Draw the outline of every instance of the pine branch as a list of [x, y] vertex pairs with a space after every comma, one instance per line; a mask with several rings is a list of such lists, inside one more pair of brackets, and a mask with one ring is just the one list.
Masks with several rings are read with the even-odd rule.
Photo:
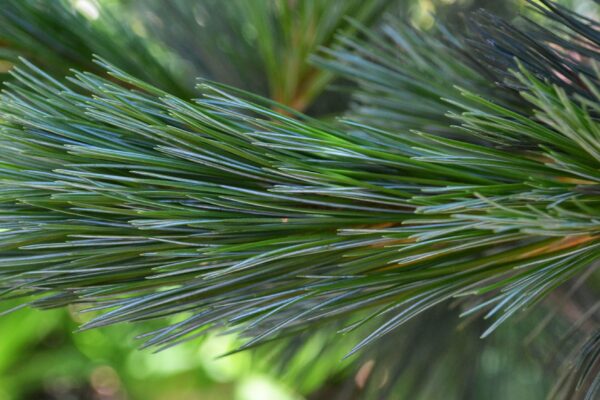
[[595, 21], [578, 14], [550, 0], [528, 1], [533, 15], [523, 17], [519, 25], [505, 21], [483, 11], [473, 19], [471, 37], [469, 41], [471, 50], [477, 60], [478, 69], [493, 72], [498, 82], [504, 82], [518, 90], [522, 89], [507, 71], [516, 68], [516, 59], [538, 78], [549, 81], [562, 87], [570, 92], [587, 95], [588, 89], [582, 79], [584, 77], [595, 85], [599, 84], [594, 66], [600, 56], [599, 50], [600, 40], [600, 25]]
[[453, 87], [457, 85], [476, 91], [501, 100], [497, 88], [486, 77], [470, 66], [465, 57], [465, 50], [460, 38], [454, 36], [440, 23], [436, 32], [425, 33], [398, 19], [388, 15], [383, 25], [375, 32], [352, 21], [365, 39], [358, 39], [340, 34], [335, 48], [325, 49], [313, 59], [315, 63], [353, 82], [357, 87], [351, 89], [353, 104], [347, 115], [349, 119], [379, 128], [403, 132], [413, 129], [425, 130], [431, 133], [450, 134], [452, 121], [446, 114], [455, 108], [444, 99], [460, 99], [460, 93]]
[[54, 76], [64, 76], [72, 68], [100, 74], [104, 72], [91, 61], [93, 55], [98, 55], [112, 64], [172, 94], [188, 99], [196, 95], [192, 89], [197, 76], [234, 85], [267, 96], [295, 109], [304, 110], [311, 106], [334, 77], [332, 73], [315, 67], [306, 62], [308, 56], [322, 46], [332, 46], [335, 32], [345, 32], [350, 38], [357, 35], [356, 29], [345, 20], [349, 15], [367, 26], [372, 25], [393, 2], [378, 0], [348, 0], [306, 1], [268, 0], [249, 3], [241, 0], [223, 1], [210, 0], [201, 2], [187, 0], [171, 1], [158, 0], [120, 4], [90, 2], [95, 14], [91, 17], [75, 9], [69, 0], [47, 2], [38, 0], [8, 0], [0, 11], [0, 58], [16, 63], [19, 56], [26, 57]]
[[[483, 333], [485, 337], [510, 317], [531, 306], [574, 277], [592, 273], [600, 256], [600, 223], [598, 201], [600, 150], [597, 122], [599, 93], [592, 57], [568, 59], [569, 52], [560, 53], [546, 72], [519, 58], [504, 78], [510, 87], [494, 88], [474, 63], [457, 60], [470, 48], [444, 31], [445, 44], [391, 21], [384, 29], [384, 38], [351, 24], [366, 40], [354, 46], [343, 34], [341, 41], [350, 51], [330, 50], [318, 61], [339, 73], [359, 78], [355, 121], [325, 122], [304, 115], [283, 104], [206, 80], [197, 88], [204, 96], [195, 102], [178, 97], [101, 59], [94, 68], [108, 73], [75, 72], [64, 84], [26, 61], [15, 71], [0, 102], [0, 203], [1, 293], [4, 298], [27, 297], [33, 307], [48, 308], [82, 302], [94, 316], [83, 328], [180, 316], [179, 321], [143, 336], [146, 345], [161, 349], [215, 330], [235, 332], [249, 339], [242, 349], [332, 323], [344, 323], [343, 331], [361, 335], [351, 355], [439, 304], [461, 299], [465, 315], [483, 315], [494, 320]], [[556, 74], [565, 59], [577, 67], [567, 80]], [[532, 42], [516, 31], [510, 30], [514, 44]], [[397, 57], [406, 57], [407, 63], [396, 66]]]
[[[80, 93], [46, 77], [31, 66], [14, 72], [21, 86], [11, 85], [2, 102], [4, 149], [4, 280], [7, 290], [33, 295], [56, 293], [34, 300], [33, 305], [52, 308], [73, 301], [99, 303], [92, 309], [107, 309], [86, 327], [153, 318], [193, 310], [193, 317], [156, 333], [147, 344], [161, 345], [208, 327], [240, 324], [252, 337], [249, 346], [287, 329], [294, 330], [312, 323], [371, 312], [354, 324], [354, 328], [375, 317], [383, 322], [356, 349], [387, 333], [411, 317], [443, 301], [469, 293], [494, 294], [472, 311], [495, 304], [487, 316], [499, 316], [490, 331], [509, 316], [592, 264], [599, 254], [596, 196], [584, 193], [596, 184], [597, 177], [590, 175], [582, 182], [579, 163], [572, 159], [578, 142], [554, 143], [550, 152], [520, 154], [424, 134], [419, 142], [397, 136], [393, 147], [387, 132], [354, 126], [361, 134], [306, 118], [295, 120], [213, 86], [205, 86], [206, 97], [194, 104], [178, 99], [106, 65], [120, 85], [87, 73], [78, 73], [72, 81], [86, 92]], [[541, 144], [565, 134], [529, 120], [535, 128], [524, 133]], [[534, 87], [552, 89], [524, 73], [520, 79]], [[479, 109], [479, 118], [467, 122], [476, 125], [492, 114]], [[576, 104], [568, 103], [575, 113], [582, 112]]]

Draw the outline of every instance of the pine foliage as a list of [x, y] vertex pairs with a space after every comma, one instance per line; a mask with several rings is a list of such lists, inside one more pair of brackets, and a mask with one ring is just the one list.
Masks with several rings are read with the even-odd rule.
[[[223, 328], [248, 338], [242, 349], [333, 323], [342, 324], [341, 333], [360, 332], [350, 356], [437, 305], [459, 300], [465, 316], [480, 315], [491, 321], [481, 336], [486, 337], [512, 316], [532, 306], [576, 277], [593, 277], [600, 255], [600, 137], [599, 36], [597, 23], [543, 0], [536, 15], [517, 26], [484, 13], [474, 17], [471, 33], [459, 38], [441, 25], [435, 34], [425, 34], [389, 16], [380, 30], [370, 30], [357, 21], [344, 21], [345, 30], [334, 40], [314, 40], [327, 45], [314, 60], [319, 67], [305, 67], [302, 60], [317, 47], [310, 41], [288, 60], [308, 69], [310, 86], [284, 83], [283, 70], [269, 42], [261, 52], [274, 101], [205, 79], [196, 87], [200, 97], [194, 101], [154, 81], [151, 74], [136, 76], [137, 68], [102, 56], [88, 69], [85, 62], [63, 82], [23, 59], [13, 72], [0, 101], [0, 205], [1, 288], [3, 297], [26, 296], [33, 307], [46, 308], [82, 303], [95, 315], [83, 329], [181, 315], [180, 320], [143, 336], [144, 345], [160, 349]], [[356, 82], [351, 110], [339, 121], [323, 121], [300, 113], [335, 75]], [[583, 350], [580, 365], [591, 399], [598, 393], [598, 346], [597, 333]], [[344, 9], [336, 10], [326, 36], [340, 26]], [[354, 15], [375, 15], [380, 2]], [[261, 38], [278, 36], [265, 24]], [[306, 13], [315, 12], [318, 2], [306, 2]], [[27, 42], [23, 33], [12, 33], [17, 42]]]

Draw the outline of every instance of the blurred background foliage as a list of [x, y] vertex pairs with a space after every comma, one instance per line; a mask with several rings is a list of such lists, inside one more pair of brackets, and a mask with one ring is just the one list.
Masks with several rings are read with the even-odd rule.
[[[342, 360], [354, 341], [334, 339], [324, 331], [274, 346], [219, 357], [240, 345], [230, 336], [208, 336], [156, 353], [135, 348], [135, 336], [141, 333], [139, 326], [125, 324], [82, 332], [75, 332], [82, 321], [75, 309], [43, 311], [26, 309], [3, 317], [0, 322], [3, 339], [0, 343], [0, 399], [63, 400], [95, 399], [103, 400], [145, 399], [150, 400], [310, 400], [371, 398], [376, 399], [483, 399], [543, 399], [556, 380], [558, 363], [566, 356], [560, 353], [560, 342], [554, 339], [570, 325], [562, 316], [548, 324], [549, 307], [541, 309], [485, 340], [480, 340], [478, 336], [486, 328], [485, 321], [473, 321], [470, 329], [456, 328], [457, 315], [442, 308], [409, 322], [402, 330], [385, 338], [381, 344], [354, 359]], [[540, 327], [550, 330], [534, 340], [530, 339]], [[398, 363], [396, 357], [403, 357], [404, 363]]]
[[[548, 309], [541, 309], [483, 341], [477, 340], [478, 328], [466, 330], [456, 326], [456, 315], [445, 310], [412, 321], [377, 347], [353, 359], [342, 360], [354, 341], [333, 338], [326, 330], [293, 338], [285, 343], [218, 358], [240, 345], [230, 336], [208, 336], [157, 353], [135, 349], [135, 336], [143, 333], [138, 325], [121, 325], [77, 333], [76, 329], [83, 322], [76, 309], [42, 311], [21, 309], [0, 318], [0, 400], [88, 399], [109, 400], [140, 399], [148, 400], [225, 399], [244, 400], [351, 399], [368, 392], [376, 393], [371, 398], [520, 399], [543, 399], [556, 377], [558, 355], [556, 341], [522, 340], [539, 329], [559, 331], [579, 318], [575, 304], [560, 304], [569, 311], [549, 321]], [[344, 109], [347, 99], [344, 94], [327, 89], [333, 75], [307, 62], [308, 56], [323, 46], [332, 47], [337, 32], [353, 35], [353, 27], [344, 16], [349, 15], [364, 25], [374, 25], [384, 12], [400, 15], [422, 30], [429, 30], [440, 20], [455, 30], [465, 29], [464, 16], [481, 7], [509, 18], [522, 8], [524, 1], [470, 0], [394, 0], [300, 2], [300, 15], [286, 13], [286, 7], [271, 6], [281, 1], [209, 0], [64, 0], [56, 1], [6, 1], [0, 13], [0, 74], [7, 72], [20, 54], [27, 56], [54, 74], [63, 75], [71, 68], [99, 71], [90, 58], [93, 53], [179, 96], [194, 97], [194, 78], [202, 76], [268, 96], [293, 108], [321, 116]], [[585, 15], [598, 12], [593, 0], [562, 0], [564, 4]], [[407, 360], [403, 365], [385, 360], [400, 354]], [[445, 396], [430, 390], [445, 387]]]

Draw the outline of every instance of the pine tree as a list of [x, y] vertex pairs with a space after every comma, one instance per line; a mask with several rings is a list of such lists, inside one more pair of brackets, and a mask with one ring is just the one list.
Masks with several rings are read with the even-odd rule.
[[[143, 347], [162, 349], [215, 331], [236, 333], [247, 340], [239, 349], [298, 351], [307, 335], [324, 334], [333, 348], [352, 342], [346, 356], [375, 355], [376, 368], [360, 395], [365, 398], [399, 398], [403, 395], [432, 398], [431, 388], [474, 373], [466, 367], [459, 373], [430, 367], [441, 355], [435, 350], [419, 359], [429, 345], [453, 348], [458, 363], [502, 331], [502, 325], [525, 326], [515, 315], [546, 319], [536, 330], [543, 332], [557, 302], [574, 302], [582, 315], [559, 315], [561, 334], [569, 336], [556, 358], [572, 363], [552, 394], [558, 398], [596, 398], [600, 393], [597, 265], [600, 254], [599, 170], [600, 164], [600, 74], [600, 25], [549, 0], [531, 2], [521, 18], [513, 22], [483, 11], [466, 14], [466, 30], [438, 24], [430, 31], [421, 31], [390, 12], [388, 1], [242, 1], [201, 3], [150, 1], [143, 9], [180, 19], [183, 31], [142, 18], [138, 34], [125, 21], [140, 5], [135, 2], [103, 7], [101, 16], [91, 21], [64, 2], [10, 1], [0, 12], [0, 55], [14, 63], [0, 101], [0, 248], [2, 297], [23, 299], [21, 305], [47, 309], [78, 303], [95, 316], [81, 328], [87, 329], [125, 322], [164, 321], [163, 327], [143, 335]], [[459, 323], [449, 305], [469, 319], [464, 331], [441, 342], [429, 334], [437, 329], [451, 330]], [[423, 377], [404, 395], [400, 386], [413, 364]], [[186, 36], [199, 27], [191, 19], [203, 20], [196, 53], [189, 53]], [[450, 388], [449, 398], [473, 396], [474, 384]], [[375, 378], [385, 370], [392, 382], [383, 390]], [[340, 92], [350, 94], [349, 106], [340, 111]], [[333, 82], [343, 88], [337, 94], [324, 90]], [[204, 77], [193, 86], [191, 76]]]

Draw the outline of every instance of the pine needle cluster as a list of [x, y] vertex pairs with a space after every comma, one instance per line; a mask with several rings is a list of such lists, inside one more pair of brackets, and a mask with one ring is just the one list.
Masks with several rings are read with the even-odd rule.
[[[345, 8], [334, 8], [329, 2], [303, 2], [301, 29], [281, 32], [282, 43], [263, 42], [258, 63], [264, 63], [271, 99], [205, 79], [192, 91], [173, 79], [148, 48], [131, 59], [125, 49], [113, 48], [110, 55], [79, 37], [92, 34], [88, 25], [64, 22], [76, 35], [68, 35], [79, 68], [63, 81], [23, 58], [11, 73], [0, 102], [0, 286], [3, 298], [26, 297], [28, 305], [45, 309], [80, 303], [94, 316], [83, 328], [180, 316], [179, 320], [143, 336], [144, 345], [160, 349], [215, 331], [231, 331], [248, 339], [241, 349], [337, 323], [340, 333], [361, 333], [349, 356], [438, 305], [458, 301], [464, 315], [490, 319], [482, 337], [574, 279], [598, 292], [595, 270], [600, 256], [600, 70], [600, 31], [597, 23], [546, 0], [531, 6], [532, 16], [516, 24], [482, 12], [473, 16], [468, 34], [457, 36], [441, 25], [426, 34], [389, 15], [374, 29], [364, 26], [383, 9], [382, 2], [345, 2]], [[352, 81], [350, 110], [338, 120], [317, 119], [301, 113], [335, 76]], [[579, 375], [567, 377], [591, 399], [599, 392], [597, 330], [582, 352]], [[39, 43], [28, 40], [27, 23], [9, 9], [0, 12], [9, 22], [0, 31], [33, 51]], [[312, 22], [311, 15], [330, 10], [329, 25], [309, 38], [293, 36]], [[277, 38], [273, 30], [294, 26], [282, 11], [279, 28], [269, 18], [257, 23], [260, 38]], [[289, 42], [298, 43], [283, 65], [274, 55]], [[256, 7], [247, 14], [258, 21], [269, 13]], [[300, 72], [292, 83], [282, 73], [294, 68]], [[585, 318], [598, 318], [596, 307], [591, 305]], [[303, 60], [323, 44], [309, 66]], [[100, 54], [91, 65], [86, 57]], [[53, 63], [44, 55], [44, 66]]]

